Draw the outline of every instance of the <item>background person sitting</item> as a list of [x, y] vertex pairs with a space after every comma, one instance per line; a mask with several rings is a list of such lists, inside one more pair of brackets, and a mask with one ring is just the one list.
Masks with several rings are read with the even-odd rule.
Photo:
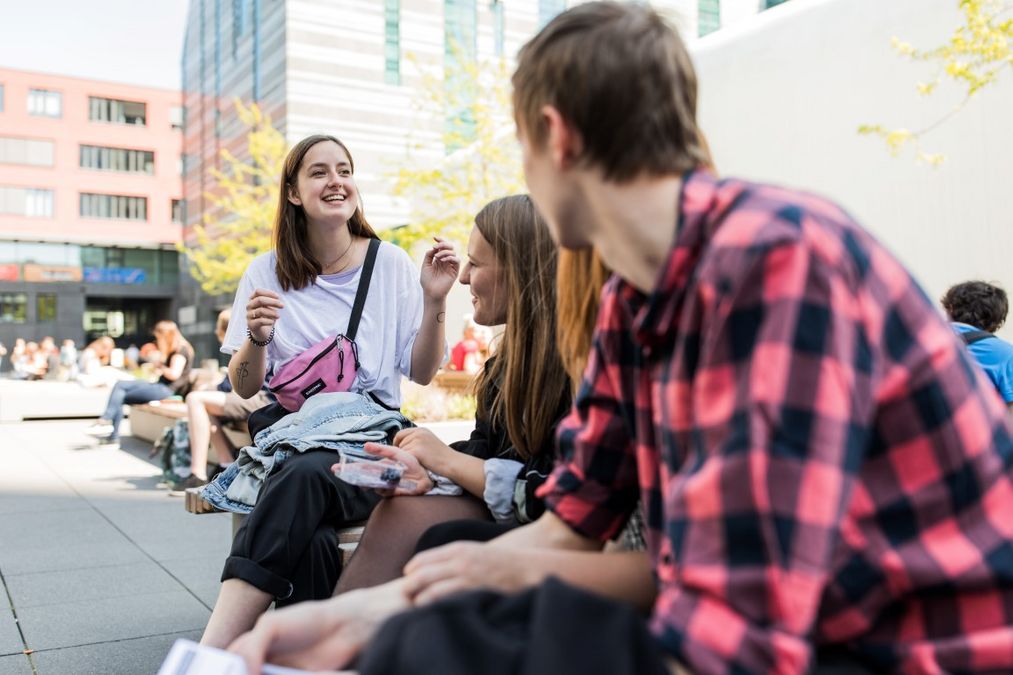
[[1008, 314], [1008, 298], [1003, 288], [981, 281], [968, 281], [951, 287], [943, 297], [941, 303], [954, 329], [966, 343], [971, 354], [984, 371], [1013, 414], [1013, 344], [999, 338], [993, 334], [1004, 324]]
[[488, 357], [492, 333], [491, 328], [477, 324], [472, 313], [464, 316], [464, 326], [462, 339], [453, 347], [448, 365], [450, 370], [473, 374], [477, 374]]
[[[221, 428], [222, 423], [239, 420], [245, 423], [251, 412], [270, 404], [265, 388], [247, 400], [234, 393], [227, 377], [213, 390], [193, 391], [186, 396], [187, 413], [191, 456], [190, 475], [173, 483], [172, 488], [178, 490], [205, 485], [208, 480], [207, 468], [209, 443], [215, 448], [217, 464], [223, 465], [232, 462], [236, 457], [237, 449], [230, 441]], [[215, 333], [220, 343], [224, 340], [231, 315], [231, 309], [225, 309], [218, 316]]]
[[30, 341], [26, 344], [23, 356], [20, 360], [20, 367], [16, 366], [16, 370], [21, 373], [22, 379], [35, 380], [41, 380], [45, 374], [47, 365], [45, 353], [41, 349], [39, 344], [34, 341]]
[[157, 382], [148, 382], [136, 380], [116, 382], [107, 403], [106, 408], [99, 420], [84, 431], [88, 434], [102, 438], [106, 444], [114, 444], [118, 442], [118, 430], [123, 417], [122, 405], [127, 404], [139, 404], [168, 398], [183, 391], [188, 384], [194, 356], [193, 348], [185, 339], [174, 322], [166, 320], [157, 323], [153, 331], [159, 352], [165, 355], [164, 360], [155, 366], [153, 372], [158, 378]]

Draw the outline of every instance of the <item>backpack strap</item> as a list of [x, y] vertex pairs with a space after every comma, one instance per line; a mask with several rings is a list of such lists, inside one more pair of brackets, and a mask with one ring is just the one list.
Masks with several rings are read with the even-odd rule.
[[349, 340], [354, 341], [368, 292], [377, 254], [380, 244], [380, 239], [372, 238], [369, 243], [369, 247], [363, 265], [346, 335]]
[[988, 338], [994, 337], [994, 335], [986, 331], [976, 329], [974, 330], [960, 333], [960, 337], [967, 346]]

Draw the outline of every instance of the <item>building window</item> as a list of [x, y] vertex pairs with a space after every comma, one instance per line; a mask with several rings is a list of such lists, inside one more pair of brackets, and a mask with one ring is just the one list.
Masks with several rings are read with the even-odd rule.
[[31, 217], [47, 217], [51, 218], [53, 215], [53, 191], [48, 189], [26, 189], [26, 211], [25, 215]]
[[183, 206], [184, 202], [182, 200], [174, 199], [171, 202], [171, 221], [174, 223], [180, 224], [184, 222], [184, 210]]
[[503, 58], [505, 50], [505, 28], [504, 5], [502, 0], [491, 0], [490, 8], [493, 18], [494, 52], [497, 58]]
[[0, 295], [0, 322], [11, 323], [26, 323], [26, 317], [27, 297], [25, 293], [4, 293]]
[[762, 9], [768, 9], [775, 6], [782, 4], [788, 0], [763, 0], [763, 4]]
[[246, 27], [245, 17], [246, 9], [246, 0], [232, 0], [233, 27], [232, 34], [232, 53], [233, 59], [237, 58], [240, 38], [244, 34]]
[[41, 322], [55, 321], [57, 318], [57, 294], [41, 293], [36, 296], [36, 321]]
[[557, 15], [566, 9], [566, 5], [565, 0], [539, 0], [538, 14], [539, 20], [539, 26], [542, 27]]
[[27, 110], [29, 114], [37, 116], [44, 116], [58, 118], [62, 117], [62, 93], [53, 91], [40, 89], [29, 89]]
[[702, 37], [719, 29], [720, 27], [720, 0], [698, 0], [698, 35]]
[[80, 216], [90, 218], [117, 219], [147, 221], [147, 198], [143, 197], [86, 193], [80, 193]]
[[181, 106], [173, 106], [170, 110], [169, 114], [171, 127], [174, 129], [183, 129], [185, 122], [185, 109]]
[[385, 40], [384, 44], [385, 64], [385, 83], [392, 85], [400, 85], [401, 81], [400, 76], [400, 0], [385, 0], [384, 12], [385, 26]]
[[476, 97], [475, 86], [464, 65], [469, 62], [475, 62], [477, 55], [477, 13], [475, 0], [444, 0], [445, 40], [444, 71], [444, 86], [450, 95], [448, 99], [459, 102], [458, 109], [447, 110], [446, 131], [450, 139], [445, 150], [451, 152], [470, 142], [474, 137], [476, 124], [472, 114], [471, 107]]
[[53, 143], [48, 141], [0, 136], [0, 163], [17, 164], [37, 166], [53, 166]]
[[0, 83], [0, 112], [4, 112], [4, 85]]
[[53, 191], [48, 189], [40, 189], [0, 186], [0, 213], [20, 216], [35, 217], [53, 217]]
[[80, 145], [80, 168], [154, 175], [154, 153], [150, 151], [136, 150], [98, 146]]
[[146, 104], [142, 102], [135, 102], [97, 97], [89, 97], [89, 120], [96, 121], [135, 125], [146, 125]]

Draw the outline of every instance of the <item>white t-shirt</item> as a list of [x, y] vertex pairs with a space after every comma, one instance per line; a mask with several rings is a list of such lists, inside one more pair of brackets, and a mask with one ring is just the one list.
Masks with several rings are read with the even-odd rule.
[[[388, 405], [400, 406], [400, 375], [411, 376], [412, 349], [423, 316], [423, 298], [418, 272], [407, 253], [390, 243], [382, 242], [378, 250], [368, 293], [355, 340], [361, 366], [351, 391], [359, 393], [372, 392]], [[239, 284], [228, 329], [220, 351], [234, 354], [247, 339], [246, 307], [254, 290], [259, 288], [276, 292], [284, 305], [275, 327], [275, 336], [267, 348], [268, 368], [277, 370], [304, 350], [327, 337], [346, 333], [361, 273], [360, 267], [334, 275], [319, 275], [314, 283], [299, 290], [283, 291], [275, 273], [276, 257], [273, 250], [251, 261]]]

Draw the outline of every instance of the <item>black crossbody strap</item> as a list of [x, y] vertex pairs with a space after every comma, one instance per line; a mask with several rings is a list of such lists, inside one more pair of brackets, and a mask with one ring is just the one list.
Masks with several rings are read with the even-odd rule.
[[994, 336], [993, 334], [982, 330], [974, 330], [961, 333], [960, 336], [966, 345], [970, 345], [980, 341]]
[[380, 243], [380, 239], [372, 238], [369, 243], [369, 247], [363, 265], [346, 335], [345, 336], [354, 342], [367, 295], [376, 258]]

